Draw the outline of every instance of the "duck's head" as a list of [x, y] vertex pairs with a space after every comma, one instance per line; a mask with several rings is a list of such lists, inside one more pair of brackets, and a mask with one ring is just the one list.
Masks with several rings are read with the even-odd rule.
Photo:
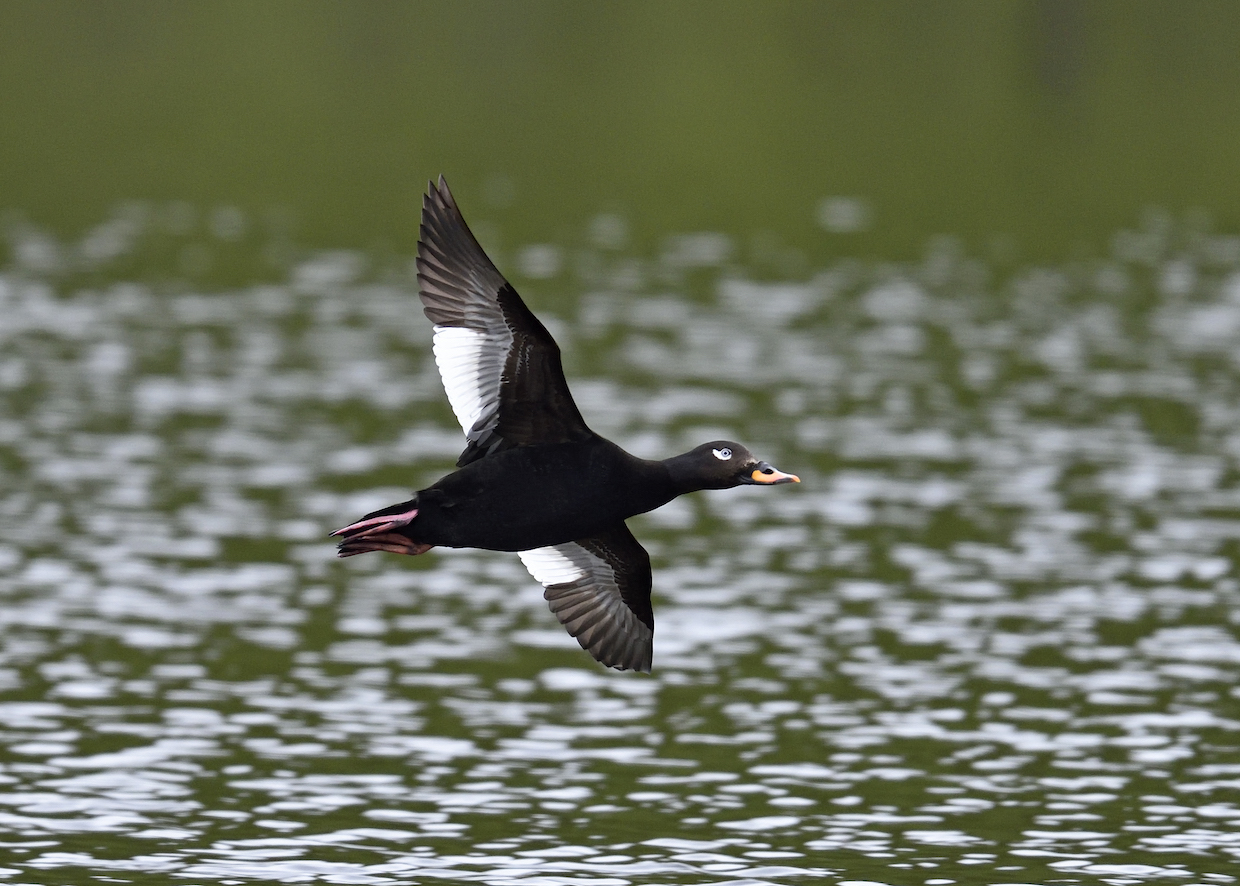
[[777, 470], [767, 462], [759, 460], [743, 445], [730, 441], [718, 440], [703, 444], [682, 455], [669, 459], [665, 462], [676, 484], [686, 490], [721, 489], [744, 485], [773, 485], [801, 482], [797, 476]]

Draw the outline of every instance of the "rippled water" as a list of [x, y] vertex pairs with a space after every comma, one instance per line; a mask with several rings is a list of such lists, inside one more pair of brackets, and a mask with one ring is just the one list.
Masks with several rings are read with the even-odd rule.
[[177, 281], [241, 244], [225, 224], [196, 239], [157, 238], [131, 210], [70, 245], [14, 225], [14, 260], [0, 276], [0, 845], [0, 877], [10, 882], [669, 883], [1231, 883], [1240, 871], [1240, 662], [1236, 560], [1240, 544], [1240, 241], [1191, 231], [1159, 217], [1115, 236], [1107, 257], [1055, 267], [997, 268], [936, 241], [917, 266], [842, 261], [783, 280], [748, 265], [742, 248], [715, 234], [672, 239], [658, 255], [535, 245], [500, 258], [561, 342], [577, 400], [592, 426], [642, 455], [663, 455], [715, 436], [735, 437], [804, 481], [801, 487], [697, 494], [633, 522], [655, 563], [656, 669], [652, 677], [600, 670], [559, 627], [516, 556], [463, 550], [336, 561], [327, 531], [438, 477], [460, 450], [405, 259], [334, 253], [252, 260], [273, 282], [195, 287]]

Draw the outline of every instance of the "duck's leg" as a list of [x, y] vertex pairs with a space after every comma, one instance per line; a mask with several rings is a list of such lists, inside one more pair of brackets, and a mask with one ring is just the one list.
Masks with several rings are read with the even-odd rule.
[[339, 543], [337, 557], [344, 558], [372, 551], [381, 551], [399, 554], [412, 555], [422, 554], [431, 549], [433, 545], [413, 541], [401, 534], [393, 532], [353, 537]]
[[400, 527], [409, 525], [419, 513], [415, 500], [391, 506], [368, 514], [360, 520], [332, 532], [330, 536], [350, 539], [387, 533]]
[[398, 530], [411, 524], [419, 513], [415, 499], [370, 513], [360, 520], [331, 533], [335, 537], [343, 537], [338, 549], [338, 557], [346, 557], [371, 551], [384, 551], [401, 554], [416, 555], [431, 549], [432, 545], [413, 541]]

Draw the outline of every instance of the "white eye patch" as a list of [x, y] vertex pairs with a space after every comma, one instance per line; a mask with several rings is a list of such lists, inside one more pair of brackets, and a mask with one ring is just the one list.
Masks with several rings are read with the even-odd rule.
[[717, 459], [724, 460], [729, 460], [732, 456], [732, 450], [726, 447], [719, 449], [713, 449], [712, 452]]

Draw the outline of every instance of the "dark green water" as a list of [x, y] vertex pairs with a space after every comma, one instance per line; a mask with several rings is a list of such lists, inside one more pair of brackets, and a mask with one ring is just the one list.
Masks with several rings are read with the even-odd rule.
[[[593, 427], [645, 455], [728, 434], [803, 476], [802, 486], [701, 493], [633, 522], [654, 557], [657, 624], [654, 676], [602, 672], [558, 626], [515, 556], [463, 551], [336, 561], [326, 531], [446, 471], [462, 444], [438, 382], [406, 258], [384, 264], [350, 251], [299, 253], [276, 282], [210, 290], [119, 275], [170, 254], [245, 253], [236, 215], [170, 234], [168, 208], [130, 209], [71, 244], [29, 234], [0, 278], [0, 466], [3, 482], [0, 819], [9, 882], [279, 882], [782, 883], [800, 877], [895, 884], [1231, 882], [1237, 867], [1240, 642], [1235, 638], [1240, 495], [1236, 456], [1240, 242], [1158, 218], [1117, 235], [1111, 258], [998, 273], [942, 240], [917, 264], [834, 262], [787, 281], [758, 280], [721, 234], [671, 239], [654, 255], [613, 248], [618, 219], [602, 215], [580, 236], [589, 249], [526, 244], [505, 265], [560, 338], [578, 401]], [[544, 291], [578, 292], [554, 310]]]
[[[0, 883], [631, 884], [1229, 884], [1240, 875], [1240, 442], [1240, 239], [1235, 233], [1236, 61], [1225, 45], [1232, 6], [1019, 4], [678, 6], [120, 6], [7, 4], [0, 12], [0, 158], [4, 245], [0, 253]], [[654, 675], [604, 672], [560, 629], [516, 556], [461, 550], [337, 561], [326, 532], [441, 475], [463, 445], [437, 376], [410, 269], [420, 187], [442, 169], [499, 264], [560, 341], [574, 394], [590, 425], [640, 455], [665, 455], [725, 435], [803, 478], [801, 486], [700, 493], [632, 522], [655, 565]]]
[[[817, 261], [841, 255], [910, 259], [919, 255], [928, 236], [962, 235], [978, 254], [1039, 260], [1105, 250], [1106, 238], [1152, 204], [1177, 213], [1203, 208], [1223, 226], [1240, 225], [1240, 178], [1235, 173], [1235, 145], [1240, 142], [1240, 6], [1217, 2], [911, 2], [369, 3], [106, 3], [13, 1], [0, 5], [0, 209], [16, 209], [57, 230], [78, 234], [126, 199], [188, 200], [202, 206], [236, 205], [261, 218], [274, 208], [302, 241], [326, 247], [413, 249], [418, 198], [428, 178], [442, 172], [511, 236], [565, 242], [603, 209], [627, 215], [634, 239], [648, 249], [670, 230], [720, 230], [746, 240], [758, 233], [809, 252]], [[850, 234], [826, 234], [815, 221], [822, 199], [839, 195], [863, 198], [871, 209], [869, 224]]]

